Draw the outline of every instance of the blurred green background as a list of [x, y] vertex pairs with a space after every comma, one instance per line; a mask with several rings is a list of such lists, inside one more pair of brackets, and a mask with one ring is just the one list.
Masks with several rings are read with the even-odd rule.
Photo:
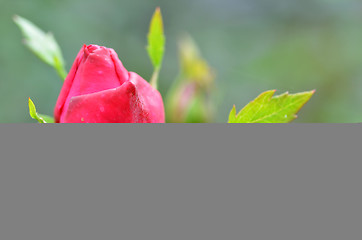
[[217, 94], [215, 98], [217, 102], [216, 122], [226, 122], [233, 104], [240, 109], [260, 93], [270, 89], [277, 89], [277, 94], [287, 91], [291, 93], [316, 89], [316, 93], [299, 113], [296, 122], [362, 122], [362, 10], [362, 2], [358, 0], [194, 0], [173, 1], [167, 0], [152, 1], [148, 0], [134, 1], [104, 0], [0, 0], [0, 31], [1, 35], [0, 68], [0, 122], [35, 122], [28, 114], [28, 97], [31, 97], [40, 113], [51, 115], [62, 83], [53, 69], [39, 60], [21, 42], [22, 37], [20, 31], [12, 20], [14, 13], [25, 17], [46, 31], [52, 31], [62, 49], [68, 71], [81, 45], [91, 43], [105, 46], [115, 49], [126, 68], [139, 74], [149, 80], [153, 70], [145, 48], [147, 43], [146, 37], [151, 17], [156, 6], [160, 6], [163, 15], [166, 38], [166, 51], [159, 81], [160, 92], [164, 96], [179, 72], [177, 41], [185, 31], [191, 35], [199, 46], [203, 56], [216, 71]]

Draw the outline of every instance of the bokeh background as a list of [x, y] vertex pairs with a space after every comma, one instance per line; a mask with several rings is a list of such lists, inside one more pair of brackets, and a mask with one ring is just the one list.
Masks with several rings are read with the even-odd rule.
[[215, 97], [217, 104], [216, 122], [226, 122], [233, 103], [240, 109], [260, 93], [270, 89], [277, 89], [277, 94], [287, 91], [291, 93], [316, 89], [316, 93], [300, 112], [296, 122], [362, 122], [362, 2], [358, 0], [187, 0], [178, 1], [162, 0], [157, 1], [147, 0], [130, 1], [110, 0], [0, 0], [0, 122], [35, 122], [28, 114], [28, 97], [31, 97], [40, 113], [51, 115], [62, 83], [53, 69], [39, 60], [21, 42], [22, 37], [20, 31], [12, 20], [12, 15], [17, 14], [30, 20], [42, 29], [53, 33], [63, 52], [68, 71], [80, 47], [85, 43], [103, 45], [114, 49], [127, 69], [138, 73], [146, 79], [150, 79], [153, 69], [145, 49], [147, 42], [146, 37], [151, 16], [156, 6], [160, 6], [164, 20], [166, 39], [166, 51], [159, 81], [160, 92], [164, 97], [179, 72], [177, 41], [184, 32], [189, 33], [199, 46], [203, 56], [216, 71], [217, 93]]

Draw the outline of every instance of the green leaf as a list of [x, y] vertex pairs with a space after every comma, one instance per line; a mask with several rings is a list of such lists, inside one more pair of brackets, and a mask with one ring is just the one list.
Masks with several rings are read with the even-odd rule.
[[236, 108], [234, 104], [233, 107], [231, 111], [230, 110], [229, 119], [229, 123], [235, 123], [236, 121]]
[[294, 94], [290, 94], [287, 92], [277, 96], [273, 96], [276, 90], [272, 90], [261, 93], [258, 97], [248, 104], [236, 115], [235, 106], [231, 111], [229, 117], [229, 123], [285, 123], [289, 122], [293, 120], [297, 117], [296, 114], [301, 108], [311, 97], [314, 94], [315, 90]]
[[39, 114], [38, 112], [38, 116], [43, 119], [46, 123], [54, 123], [55, 122], [53, 117], [43, 114]]
[[28, 101], [29, 109], [29, 113], [32, 118], [36, 120], [40, 123], [54, 123], [54, 119], [51, 117], [46, 115], [40, 114], [39, 115], [36, 111], [36, 108], [32, 100], [29, 97]]
[[150, 58], [155, 69], [156, 68], [160, 68], [161, 66], [164, 52], [165, 44], [165, 39], [163, 27], [163, 22], [161, 12], [159, 7], [157, 7], [155, 11], [151, 20], [148, 36], [148, 43], [147, 50]]
[[165, 39], [163, 27], [163, 22], [161, 12], [159, 7], [157, 7], [155, 11], [151, 20], [148, 36], [148, 43], [147, 50], [152, 63], [154, 67], [154, 70], [150, 83], [156, 90], [157, 88], [157, 82], [159, 73], [161, 68], [165, 47]]
[[16, 15], [13, 19], [22, 32], [24, 38], [24, 42], [27, 47], [37, 56], [43, 61], [54, 68], [62, 79], [64, 80], [67, 74], [67, 73], [64, 67], [64, 60], [60, 48], [57, 43], [55, 39], [51, 33], [45, 33], [30, 21], [26, 19]]

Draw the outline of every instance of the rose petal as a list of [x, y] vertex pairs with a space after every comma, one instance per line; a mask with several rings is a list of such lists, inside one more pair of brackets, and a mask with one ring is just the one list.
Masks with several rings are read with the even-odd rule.
[[140, 123], [145, 122], [149, 122], [149, 113], [144, 108], [143, 103], [140, 99], [134, 84], [130, 82], [126, 82], [122, 86], [112, 89], [105, 90], [100, 92], [73, 97], [70, 102], [69, 107], [62, 122], [77, 123], [107, 123], [136, 122]]
[[135, 85], [140, 97], [144, 103], [144, 108], [148, 111], [150, 116], [151, 122], [156, 123], [160, 123], [165, 122], [165, 119], [164, 106], [161, 94], [155, 89], [145, 80], [136, 73], [132, 72], [129, 72], [129, 81], [135, 84]]
[[55, 122], [59, 122], [60, 118], [64, 105], [65, 102], [68, 95], [74, 79], [76, 73], [80, 62], [83, 58], [84, 50], [86, 47], [86, 45], [83, 45], [83, 46], [77, 55], [75, 60], [64, 82], [56, 103], [54, 111], [54, 114]]

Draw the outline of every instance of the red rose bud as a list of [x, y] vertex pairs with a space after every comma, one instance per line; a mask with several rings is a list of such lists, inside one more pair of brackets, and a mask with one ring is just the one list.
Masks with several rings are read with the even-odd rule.
[[84, 45], [78, 54], [68, 75], [66, 78], [57, 100], [54, 111], [55, 122], [60, 123], [65, 123], [69, 122], [76, 123], [127, 123], [161, 123], [165, 122], [165, 118], [163, 101], [159, 92], [155, 89], [146, 81], [136, 73], [127, 71], [124, 67], [113, 49], [95, 45]]

